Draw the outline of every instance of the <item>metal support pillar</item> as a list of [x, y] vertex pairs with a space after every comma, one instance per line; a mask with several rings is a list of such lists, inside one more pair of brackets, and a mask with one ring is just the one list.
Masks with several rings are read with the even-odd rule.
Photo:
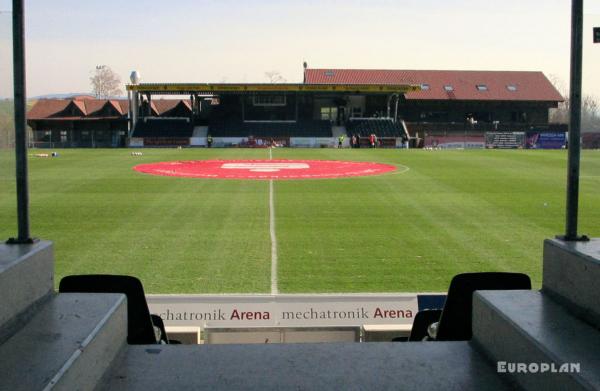
[[32, 243], [34, 240], [30, 237], [29, 212], [28, 177], [27, 158], [27, 143], [26, 110], [25, 49], [24, 18], [24, 11], [23, 0], [13, 0], [12, 5], [13, 49], [14, 107], [15, 135], [16, 175], [17, 208], [18, 226], [18, 236], [15, 238], [10, 238], [7, 243], [12, 244], [19, 244]]
[[582, 42], [583, 20], [583, 0], [572, 0], [571, 23], [571, 53], [570, 76], [570, 111], [568, 153], [567, 189], [566, 206], [566, 228], [565, 235], [559, 238], [568, 241], [575, 241], [590, 240], [585, 236], [579, 236], [577, 231], [578, 229], [578, 213], [581, 137], [581, 118], [582, 64]]

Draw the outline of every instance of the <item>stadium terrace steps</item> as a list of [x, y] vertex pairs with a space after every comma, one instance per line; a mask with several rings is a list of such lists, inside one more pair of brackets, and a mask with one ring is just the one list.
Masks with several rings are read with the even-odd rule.
[[194, 130], [192, 122], [187, 118], [145, 118], [147, 119], [138, 121], [131, 137], [148, 138], [187, 138], [192, 137]]
[[[600, 389], [600, 332], [592, 326], [573, 316], [568, 309], [562, 306], [543, 293], [535, 291], [480, 291], [475, 293], [473, 301], [473, 339], [496, 365], [512, 372], [506, 375], [516, 381], [522, 387], [529, 390], [551, 389], [580, 390]], [[553, 365], [556, 372], [565, 364], [580, 364], [580, 373], [551, 373], [552, 369], [547, 367], [544, 374], [540, 373], [542, 364]], [[522, 373], [518, 373], [518, 367], [508, 368], [509, 363], [517, 365], [521, 363], [531, 369], [521, 369]], [[535, 362], [537, 369], [528, 365]], [[532, 370], [531, 374], [523, 373]]]
[[549, 239], [544, 241], [543, 285], [542, 290], [554, 299], [568, 307], [575, 315], [585, 320], [600, 330], [600, 239], [592, 239], [588, 241], [574, 242], [566, 242], [556, 239]]
[[0, 296], [3, 300], [0, 310], [0, 389], [5, 390], [79, 389], [84, 390], [93, 388], [126, 341], [127, 324], [126, 315], [126, 301], [124, 295], [62, 294], [53, 294], [53, 247], [51, 242], [40, 241], [33, 244], [9, 245], [0, 245]]
[[466, 342], [402, 343], [383, 342], [379, 343], [295, 344], [216, 345], [192, 346], [186, 345], [174, 346], [164, 345], [155, 347], [129, 346], [99, 386], [98, 390], [163, 390], [176, 388], [190, 390], [195, 389], [228, 390], [235, 389], [280, 390], [296, 389], [309, 390], [501, 390], [510, 389], [496, 374], [495, 370]]
[[214, 137], [247, 137], [251, 136], [258, 137], [332, 137], [331, 122], [324, 120], [304, 120], [285, 122], [265, 122], [258, 121], [254, 122], [237, 120], [213, 120], [209, 126], [209, 133]]
[[361, 137], [369, 137], [370, 134], [374, 134], [378, 137], [401, 137], [406, 134], [400, 122], [395, 123], [390, 119], [377, 119], [357, 119], [348, 121], [346, 126], [348, 135], [357, 134]]
[[127, 324], [126, 313], [126, 300], [124, 295], [108, 294], [65, 294], [56, 295], [46, 302], [25, 326], [13, 335], [0, 346], [0, 389], [13, 391], [24, 390], [92, 390], [121, 348], [125, 344]]
[[[6, 301], [15, 305], [0, 307], [4, 337], [0, 342], [0, 389], [15, 390], [46, 389], [148, 390], [179, 389], [428, 389], [492, 390], [507, 389], [517, 386], [527, 389], [600, 389], [600, 333], [593, 317], [583, 320], [581, 310], [598, 311], [597, 288], [600, 254], [600, 240], [593, 240], [585, 244], [549, 240], [544, 243], [544, 291], [479, 291], [474, 296], [473, 325], [473, 342], [396, 342], [323, 344], [190, 345], [126, 345], [127, 321], [125, 296], [112, 294], [52, 293], [52, 245], [48, 241], [29, 245], [0, 246], [0, 289]], [[529, 363], [553, 365], [559, 370], [563, 363], [579, 364], [579, 373], [497, 373], [498, 361], [505, 361], [507, 366], [520, 363], [530, 368]], [[585, 291], [567, 296], [561, 289], [577, 289]]]
[[52, 243], [45, 241], [41, 241], [30, 245], [0, 245], [0, 297], [2, 301], [0, 308], [0, 344], [26, 321], [30, 318], [40, 304], [50, 296], [53, 290], [53, 258]]

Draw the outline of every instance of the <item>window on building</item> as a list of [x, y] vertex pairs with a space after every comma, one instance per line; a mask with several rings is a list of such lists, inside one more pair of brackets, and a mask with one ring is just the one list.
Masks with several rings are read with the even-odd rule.
[[286, 95], [253, 95], [253, 106], [286, 106]]
[[431, 121], [429, 120], [438, 121], [446, 121], [448, 118], [448, 112], [440, 111], [425, 111], [420, 113], [420, 117], [422, 120]]
[[513, 84], [510, 84], [506, 86], [507, 90], [512, 92], [517, 91], [517, 86]]
[[480, 84], [476, 86], [477, 90], [480, 91], [488, 91], [488, 89], [487, 85], [483, 84]]
[[425, 91], [430, 89], [430, 85], [425, 83], [420, 85], [421, 89], [421, 90], [425, 90]]
[[527, 122], [527, 114], [526, 112], [518, 111], [515, 111], [511, 112], [511, 121], [514, 122]]
[[67, 131], [63, 131], [65, 130], [61, 131], [60, 132], [60, 141], [63, 142], [67, 142]]
[[361, 107], [353, 107], [352, 110], [352, 117], [357, 118], [363, 117], [362, 116], [363, 114], [362, 109]]
[[445, 91], [450, 92], [454, 91], [454, 87], [451, 85], [445, 85], [444, 88]]
[[334, 75], [334, 71], [330, 70], [326, 71], [325, 72], [325, 76], [329, 77], [333, 77]]
[[337, 107], [321, 107], [321, 119], [324, 120], [334, 121], [337, 120], [337, 111], [338, 111]]

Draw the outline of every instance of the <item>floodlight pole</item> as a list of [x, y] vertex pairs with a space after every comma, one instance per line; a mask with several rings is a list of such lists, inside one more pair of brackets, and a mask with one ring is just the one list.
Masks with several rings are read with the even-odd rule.
[[14, 106], [15, 138], [16, 172], [17, 208], [18, 222], [18, 234], [17, 238], [10, 238], [7, 243], [12, 244], [17, 244], [32, 243], [33, 239], [30, 236], [29, 217], [29, 206], [28, 183], [26, 117], [25, 51], [24, 16], [23, 0], [13, 0], [12, 5], [13, 40]]
[[566, 231], [564, 236], [559, 238], [568, 241], [575, 241], [590, 240], [585, 236], [578, 236], [577, 230], [578, 220], [579, 183], [580, 167], [581, 134], [582, 56], [583, 4], [583, 0], [572, 0], [571, 27], [571, 53], [570, 76], [570, 113], [568, 141], [568, 161], [567, 184], [566, 211]]

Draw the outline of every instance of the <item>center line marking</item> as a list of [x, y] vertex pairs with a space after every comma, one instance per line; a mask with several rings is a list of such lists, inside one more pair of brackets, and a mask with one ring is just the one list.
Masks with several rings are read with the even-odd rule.
[[[271, 294], [279, 294], [278, 288], [277, 267], [278, 258], [277, 249], [277, 243], [275, 229], [275, 220], [274, 197], [274, 187], [272, 178], [269, 182], [269, 212], [270, 216], [269, 220], [270, 228], [271, 250]], [[273, 149], [269, 148], [269, 159], [272, 160], [272, 150]]]

